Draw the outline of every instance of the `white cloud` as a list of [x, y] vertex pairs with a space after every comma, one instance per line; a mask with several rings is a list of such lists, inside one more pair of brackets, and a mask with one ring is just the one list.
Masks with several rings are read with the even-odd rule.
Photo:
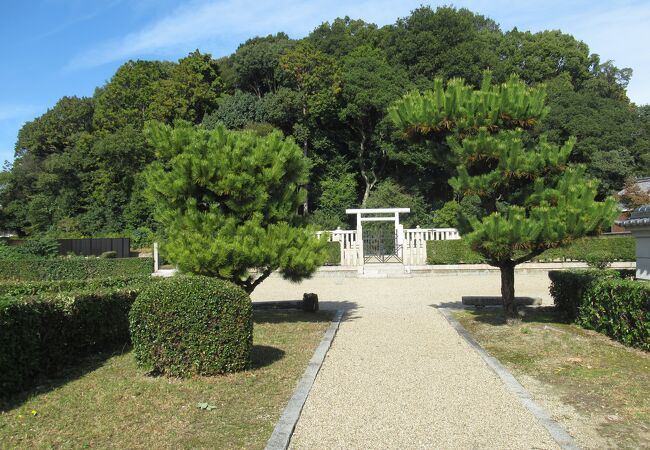
[[[195, 48], [214, 52], [217, 56], [234, 51], [231, 47], [249, 37], [285, 31], [293, 37], [302, 37], [322, 22], [346, 15], [382, 25], [394, 22], [422, 4], [422, 0], [257, 0], [190, 0], [167, 15], [137, 31], [79, 54], [68, 63], [67, 69], [87, 68], [136, 57], [177, 56]], [[452, 3], [458, 7], [465, 7], [494, 19], [507, 31], [515, 26], [522, 30], [540, 31], [546, 29], [558, 29], [574, 35], [588, 44], [592, 52], [599, 53], [603, 60], [613, 59], [618, 67], [632, 67], [635, 73], [629, 87], [630, 97], [638, 103], [650, 103], [650, 54], [643, 48], [650, 39], [650, 2], [638, 0], [626, 0], [617, 2], [585, 0], [570, 2], [562, 0], [534, 1], [513, 3], [505, 0], [457, 0]], [[433, 7], [449, 2], [434, 2]]]
[[187, 48], [208, 42], [227, 42], [231, 35], [248, 36], [262, 35], [284, 31], [295, 37], [300, 37], [305, 35], [322, 22], [346, 15], [367, 21], [382, 24], [393, 22], [397, 17], [406, 15], [419, 5], [419, 1], [403, 1], [398, 3], [388, 0], [338, 1], [326, 0], [303, 1], [297, 0], [280, 0], [276, 1], [262, 0], [254, 2], [242, 0], [227, 0], [223, 1], [194, 1], [180, 7], [167, 16], [144, 28], [115, 41], [105, 43], [99, 47], [83, 53], [74, 58], [68, 65], [68, 69], [74, 69], [97, 66], [142, 55], [162, 55], [175, 53], [179, 48]]

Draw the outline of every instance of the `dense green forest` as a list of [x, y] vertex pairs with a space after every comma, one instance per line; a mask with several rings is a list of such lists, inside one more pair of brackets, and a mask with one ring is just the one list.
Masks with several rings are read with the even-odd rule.
[[180, 119], [211, 129], [222, 123], [229, 129], [250, 129], [265, 135], [275, 128], [294, 138], [312, 164], [304, 215], [313, 223], [326, 230], [344, 224], [346, 206], [408, 206], [413, 210], [405, 225], [453, 226], [454, 210], [477, 208], [472, 198], [455, 198], [448, 182], [457, 165], [445, 139], [414, 141], [395, 128], [387, 116], [387, 108], [408, 91], [433, 88], [434, 77], [465, 79], [468, 84], [477, 86], [487, 68], [495, 82], [503, 82], [513, 73], [531, 85], [545, 83], [550, 114], [534, 133], [545, 134], [551, 143], [563, 143], [571, 136], [578, 137], [570, 161], [587, 164], [587, 174], [600, 180], [601, 198], [620, 188], [626, 177], [650, 175], [650, 107], [633, 105], [625, 94], [632, 72], [590, 52], [587, 44], [559, 31], [530, 32], [501, 30], [496, 22], [465, 9], [422, 7], [385, 28], [348, 17], [320, 25], [304, 39], [294, 40], [282, 33], [247, 40], [230, 56], [218, 59], [197, 50], [178, 61], [130, 61], [121, 66], [106, 84], [97, 88], [92, 98], [63, 97], [43, 115], [24, 125], [17, 136], [15, 160], [0, 173], [0, 229], [14, 230], [23, 235], [46, 233], [58, 236], [129, 234], [141, 240], [156, 230], [151, 206], [145, 198], [142, 170], [156, 158], [142, 132], [147, 119], [171, 123]]

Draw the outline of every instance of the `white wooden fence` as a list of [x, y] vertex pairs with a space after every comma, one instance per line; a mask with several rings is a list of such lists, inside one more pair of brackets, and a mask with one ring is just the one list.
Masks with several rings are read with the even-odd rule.
[[[423, 229], [419, 228], [411, 229], [402, 229], [400, 225], [399, 231], [403, 235], [397, 239], [402, 246], [400, 250], [400, 256], [404, 265], [422, 265], [426, 264], [427, 258], [427, 253], [426, 242], [433, 240], [453, 240], [460, 239], [460, 235], [457, 229], [451, 228], [441, 228]], [[344, 230], [339, 229], [331, 231], [320, 231], [316, 233], [319, 238], [323, 233], [327, 233], [331, 242], [340, 242], [341, 257], [340, 264], [343, 266], [359, 266], [363, 265], [363, 246], [359, 239], [357, 230]]]

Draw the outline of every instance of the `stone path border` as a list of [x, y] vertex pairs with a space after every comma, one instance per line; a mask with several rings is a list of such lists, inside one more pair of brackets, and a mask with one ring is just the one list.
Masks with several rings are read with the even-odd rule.
[[500, 378], [506, 386], [537, 419], [544, 426], [551, 436], [563, 450], [580, 450], [573, 438], [558, 422], [551, 418], [547, 411], [535, 402], [529, 393], [503, 365], [495, 358], [489, 355], [472, 337], [468, 332], [452, 314], [450, 308], [436, 308], [445, 318], [450, 324], [480, 356], [484, 361]]
[[301, 379], [275, 427], [273, 432], [265, 448], [267, 450], [287, 450], [290, 440], [306, 400], [338, 329], [345, 311], [339, 308], [335, 313], [330, 325], [319, 345], [315, 351]]

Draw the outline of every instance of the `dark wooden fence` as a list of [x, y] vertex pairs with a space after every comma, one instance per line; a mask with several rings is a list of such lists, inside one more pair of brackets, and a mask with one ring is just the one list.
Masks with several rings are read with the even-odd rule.
[[71, 252], [78, 255], [89, 256], [93, 255], [98, 256], [105, 252], [111, 251], [115, 251], [118, 258], [130, 257], [130, 238], [86, 238], [84, 239], [57, 239], [60, 245], [59, 250], [60, 254], [65, 255]]

